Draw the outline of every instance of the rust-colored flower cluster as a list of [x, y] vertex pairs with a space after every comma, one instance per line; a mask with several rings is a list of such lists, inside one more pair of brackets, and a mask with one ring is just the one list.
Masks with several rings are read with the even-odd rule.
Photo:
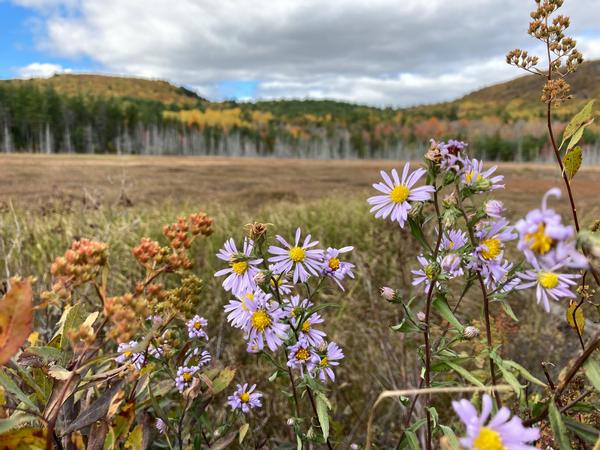
[[104, 304], [104, 312], [113, 325], [108, 333], [109, 337], [120, 343], [128, 341], [133, 337], [140, 328], [145, 318], [150, 314], [150, 310], [147, 299], [143, 296], [128, 293], [121, 296], [107, 298]]
[[193, 266], [187, 254], [187, 250], [191, 247], [193, 240], [199, 235], [208, 236], [212, 234], [213, 219], [203, 213], [191, 214], [187, 219], [183, 217], [178, 218], [177, 222], [163, 227], [163, 234], [169, 241], [169, 246], [173, 251], [167, 258], [167, 262], [172, 270], [182, 268], [188, 270]]

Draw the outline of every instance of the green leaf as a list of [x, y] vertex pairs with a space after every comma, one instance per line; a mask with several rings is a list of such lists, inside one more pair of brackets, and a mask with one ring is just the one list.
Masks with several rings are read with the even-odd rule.
[[137, 425], [129, 435], [127, 439], [125, 444], [125, 448], [133, 450], [142, 450], [143, 444], [143, 432], [141, 426]]
[[431, 252], [431, 248], [426, 239], [421, 228], [413, 218], [409, 216], [407, 220], [409, 224], [411, 233], [416, 240], [421, 244], [423, 248], [427, 249]]
[[555, 438], [555, 442], [559, 445], [560, 450], [571, 450], [572, 448], [571, 444], [565, 424], [559, 411], [556, 405], [552, 399], [549, 404], [549, 416], [551, 428]]
[[319, 423], [321, 427], [324, 440], [327, 440], [329, 436], [329, 418], [328, 414], [329, 406], [327, 401], [323, 400], [322, 395], [317, 395], [316, 400], [316, 406]]
[[453, 450], [459, 450], [460, 446], [458, 439], [453, 431], [450, 427], [443, 425], [440, 424], [439, 426], [443, 433], [448, 439], [448, 442], [450, 446]]
[[406, 430], [405, 433], [406, 440], [407, 440], [409, 445], [412, 450], [421, 450], [418, 441], [416, 434], [412, 431], [410, 430]]
[[510, 305], [506, 300], [502, 299], [503, 300], [499, 300], [504, 311], [513, 321], [518, 322], [519, 322], [519, 320], [513, 311]]
[[221, 371], [217, 377], [213, 382], [212, 390], [212, 394], [215, 395], [227, 388], [232, 381], [235, 376], [236, 370], [228, 367], [226, 367]]
[[563, 159], [564, 170], [569, 180], [572, 180], [580, 168], [582, 163], [582, 153], [581, 148], [578, 146], [572, 150], [567, 153]]
[[566, 415], [563, 419], [567, 428], [581, 438], [591, 444], [594, 444], [600, 437], [600, 431], [592, 426], [575, 420], [567, 416]]
[[515, 369], [527, 380], [533, 383], [543, 387], [547, 387], [547, 385], [537, 378], [530, 373], [529, 371], [519, 364], [511, 360], [503, 360], [504, 365], [511, 367]]
[[8, 418], [4, 419], [0, 419], [0, 433], [5, 433], [16, 428], [20, 428], [23, 424], [32, 422], [36, 423], [40, 420], [36, 417], [25, 413], [23, 414], [18, 414], [16, 413]]
[[53, 337], [53, 339], [60, 336], [60, 348], [65, 349], [68, 342], [67, 334], [69, 330], [76, 329], [83, 323], [87, 315], [82, 304], [79, 303], [72, 306], [66, 306], [64, 311], [58, 323], [58, 328]]
[[446, 300], [443, 296], [436, 296], [432, 303], [432, 307], [447, 321], [460, 331], [461, 331], [465, 328], [456, 317], [453, 313], [448, 304]]
[[239, 432], [239, 440], [238, 438], [239, 444], [243, 444], [242, 443], [249, 429], [249, 424], [247, 423], [245, 423], [240, 427]]
[[405, 317], [399, 324], [391, 326], [391, 328], [393, 331], [405, 333], [420, 332], [424, 331]]
[[588, 360], [583, 365], [586, 375], [596, 390], [600, 392], [600, 362], [596, 359], [592, 358], [588, 358]]
[[446, 361], [445, 364], [460, 375], [467, 381], [476, 386], [484, 387], [484, 384], [479, 380], [469, 371], [463, 367], [457, 364], [450, 362]]
[[27, 348], [26, 352], [33, 354], [39, 357], [47, 363], [54, 361], [64, 363], [67, 358], [66, 354], [60, 350], [52, 347], [44, 346], [35, 346]]
[[513, 389], [517, 395], [518, 398], [521, 398], [523, 387], [519, 382], [512, 372], [506, 368], [502, 361], [498, 366], [501, 372], [504, 379]]
[[0, 383], [5, 389], [11, 393], [27, 406], [31, 408], [35, 411], [39, 411], [37, 406], [33, 402], [18, 386], [7, 374], [3, 369], [0, 369]]
[[592, 100], [586, 104], [582, 110], [575, 115], [565, 129], [560, 147], [562, 147], [567, 140], [575, 135], [577, 131], [587, 126], [593, 122], [593, 106], [594, 100]]

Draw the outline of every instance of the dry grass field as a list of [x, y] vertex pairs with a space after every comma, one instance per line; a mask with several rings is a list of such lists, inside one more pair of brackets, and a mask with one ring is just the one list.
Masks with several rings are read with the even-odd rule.
[[[57, 199], [63, 199], [90, 204], [127, 204], [139, 206], [150, 205], [157, 206], [163, 203], [200, 205], [217, 202], [224, 206], [232, 205], [252, 211], [256, 207], [270, 201], [282, 201], [296, 204], [303, 201], [331, 197], [349, 198], [368, 193], [371, 183], [378, 179], [378, 170], [402, 166], [400, 161], [333, 161], [243, 158], [78, 156], [14, 155], [1, 155], [0, 160], [0, 202], [6, 203], [10, 201], [18, 208], [35, 209]], [[553, 186], [561, 186], [560, 174], [553, 165], [510, 164], [504, 163], [499, 165], [499, 173], [505, 174], [507, 190], [498, 193], [498, 197], [506, 202], [515, 214], [520, 214], [537, 204], [545, 191]], [[600, 167], [582, 168], [573, 183], [578, 202], [578, 209], [584, 218], [597, 216], [600, 209]], [[562, 201], [557, 209], [567, 212]]]
[[[221, 267], [214, 255], [228, 237], [242, 238], [242, 226], [252, 220], [273, 223], [277, 233], [289, 236], [298, 225], [311, 232], [326, 246], [354, 245], [352, 260], [356, 265], [356, 278], [343, 293], [334, 287], [323, 292], [323, 301], [341, 303], [341, 308], [324, 312], [329, 336], [345, 349], [346, 358], [338, 373], [339, 388], [330, 394], [338, 410], [333, 426], [338, 436], [345, 436], [343, 449], [364, 436], [368, 408], [382, 390], [414, 387], [419, 380], [417, 349], [422, 340], [390, 331], [389, 326], [401, 321], [401, 309], [382, 300], [377, 289], [384, 284], [402, 289], [406, 296], [423, 296], [410, 286], [418, 248], [408, 233], [395, 224], [373, 219], [365, 199], [373, 192], [370, 184], [379, 179], [378, 170], [403, 166], [399, 161], [323, 161], [207, 158], [9, 155], [0, 157], [0, 280], [14, 274], [37, 275], [38, 291], [50, 285], [49, 264], [77, 238], [86, 237], [106, 242], [110, 248], [111, 292], [126, 292], [139, 272], [130, 252], [143, 235], [160, 240], [162, 225], [173, 221], [178, 215], [203, 210], [215, 217], [215, 234], [192, 250], [195, 271], [205, 282], [201, 305], [215, 336], [210, 345], [217, 359], [236, 365], [240, 380], [264, 380], [271, 374], [247, 352], [240, 333], [226, 325], [222, 307], [229, 299], [212, 274]], [[520, 292], [511, 297], [511, 305], [522, 320], [514, 323], [497, 305], [492, 305], [494, 339], [504, 356], [520, 361], [542, 378], [540, 362], [551, 358], [558, 368], [577, 348], [577, 340], [564, 320], [563, 304], [556, 304], [557, 311], [550, 318], [534, 301], [531, 292]], [[507, 189], [496, 196], [506, 201], [513, 221], [540, 204], [543, 193], [552, 186], [561, 186], [560, 175], [553, 166], [502, 164], [498, 171], [506, 176]], [[583, 169], [573, 184], [584, 225], [600, 218], [600, 167]], [[260, 382], [267, 399], [264, 426], [285, 439], [287, 404], [278, 400], [277, 385]], [[376, 436], [381, 448], [394, 448], [399, 435], [401, 404], [391, 403], [378, 414]], [[466, 297], [464, 320], [481, 328], [479, 295], [475, 291]], [[568, 218], [567, 199], [551, 202]], [[465, 343], [461, 350], [467, 355], [476, 351], [475, 343]], [[485, 362], [473, 369], [484, 377]], [[440, 420], [450, 420], [444, 410]]]

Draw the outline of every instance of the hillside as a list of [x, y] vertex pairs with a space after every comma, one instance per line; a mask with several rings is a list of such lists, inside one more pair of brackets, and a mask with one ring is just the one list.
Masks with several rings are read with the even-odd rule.
[[[541, 91], [545, 81], [541, 77], [533, 75], [526, 75], [507, 82], [501, 83], [478, 90], [452, 102], [410, 108], [409, 111], [427, 116], [433, 115], [452, 116], [459, 118], [473, 119], [490, 116], [497, 116], [508, 120], [527, 119], [543, 116], [545, 112], [545, 107], [540, 101]], [[558, 118], [565, 118], [577, 112], [587, 100], [593, 98], [600, 98], [600, 60], [583, 63], [574, 74], [570, 74], [567, 79], [572, 88], [573, 99], [560, 107], [556, 112]], [[515, 73], [519, 72], [515, 67]]]
[[[400, 109], [369, 106], [331, 100], [286, 100], [246, 102], [211, 102], [188, 90], [163, 81], [95, 75], [66, 74], [44, 79], [0, 81], [0, 152], [21, 151], [51, 153], [67, 152], [90, 153], [250, 156], [268, 156], [341, 159], [352, 158], [411, 158], [421, 153], [431, 137], [438, 140], [454, 138], [469, 141], [474, 154], [500, 160], [540, 160], [548, 156], [544, 106], [540, 101], [543, 78], [527, 76], [479, 90], [451, 102]], [[556, 111], [555, 120], [565, 122], [590, 97], [600, 98], [600, 61], [585, 63], [569, 80], [573, 86], [574, 98]], [[600, 128], [594, 124], [586, 132], [586, 142], [600, 142]]]
[[85, 74], [58, 74], [48, 78], [36, 78], [24, 80], [8, 80], [0, 81], [0, 84], [18, 84], [33, 85], [43, 89], [50, 87], [60, 95], [73, 96], [88, 96], [110, 98], [132, 98], [159, 102], [167, 105], [172, 104], [184, 107], [191, 107], [207, 101], [194, 92], [182, 87], [175, 86], [165, 81], [131, 77]]

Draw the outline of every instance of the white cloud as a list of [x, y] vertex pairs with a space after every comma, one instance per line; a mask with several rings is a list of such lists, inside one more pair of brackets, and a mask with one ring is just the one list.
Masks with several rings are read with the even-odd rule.
[[36, 78], [40, 77], [45, 78], [50, 77], [58, 73], [69, 73], [73, 70], [64, 68], [61, 65], [49, 63], [39, 63], [35, 62], [28, 65], [19, 69], [18, 73], [21, 78]]
[[[164, 78], [200, 88], [203, 95], [217, 96], [219, 80], [258, 80], [257, 95], [267, 97], [330, 97], [371, 103], [402, 105], [450, 99], [482, 86], [519, 75], [518, 71], [504, 65], [504, 53], [515, 47], [529, 47], [535, 44], [526, 34], [528, 14], [534, 3], [521, 0], [371, 0], [302, 0], [13, 0], [37, 10], [45, 19], [45, 29], [40, 45], [48, 51], [67, 57], [87, 57], [102, 64], [108, 71], [141, 76]], [[596, 18], [600, 16], [600, 0], [568, 0], [564, 12], [572, 16], [573, 32], [579, 36], [582, 49], [588, 49], [596, 58], [600, 53], [598, 38], [584, 37], [597, 30]]]

